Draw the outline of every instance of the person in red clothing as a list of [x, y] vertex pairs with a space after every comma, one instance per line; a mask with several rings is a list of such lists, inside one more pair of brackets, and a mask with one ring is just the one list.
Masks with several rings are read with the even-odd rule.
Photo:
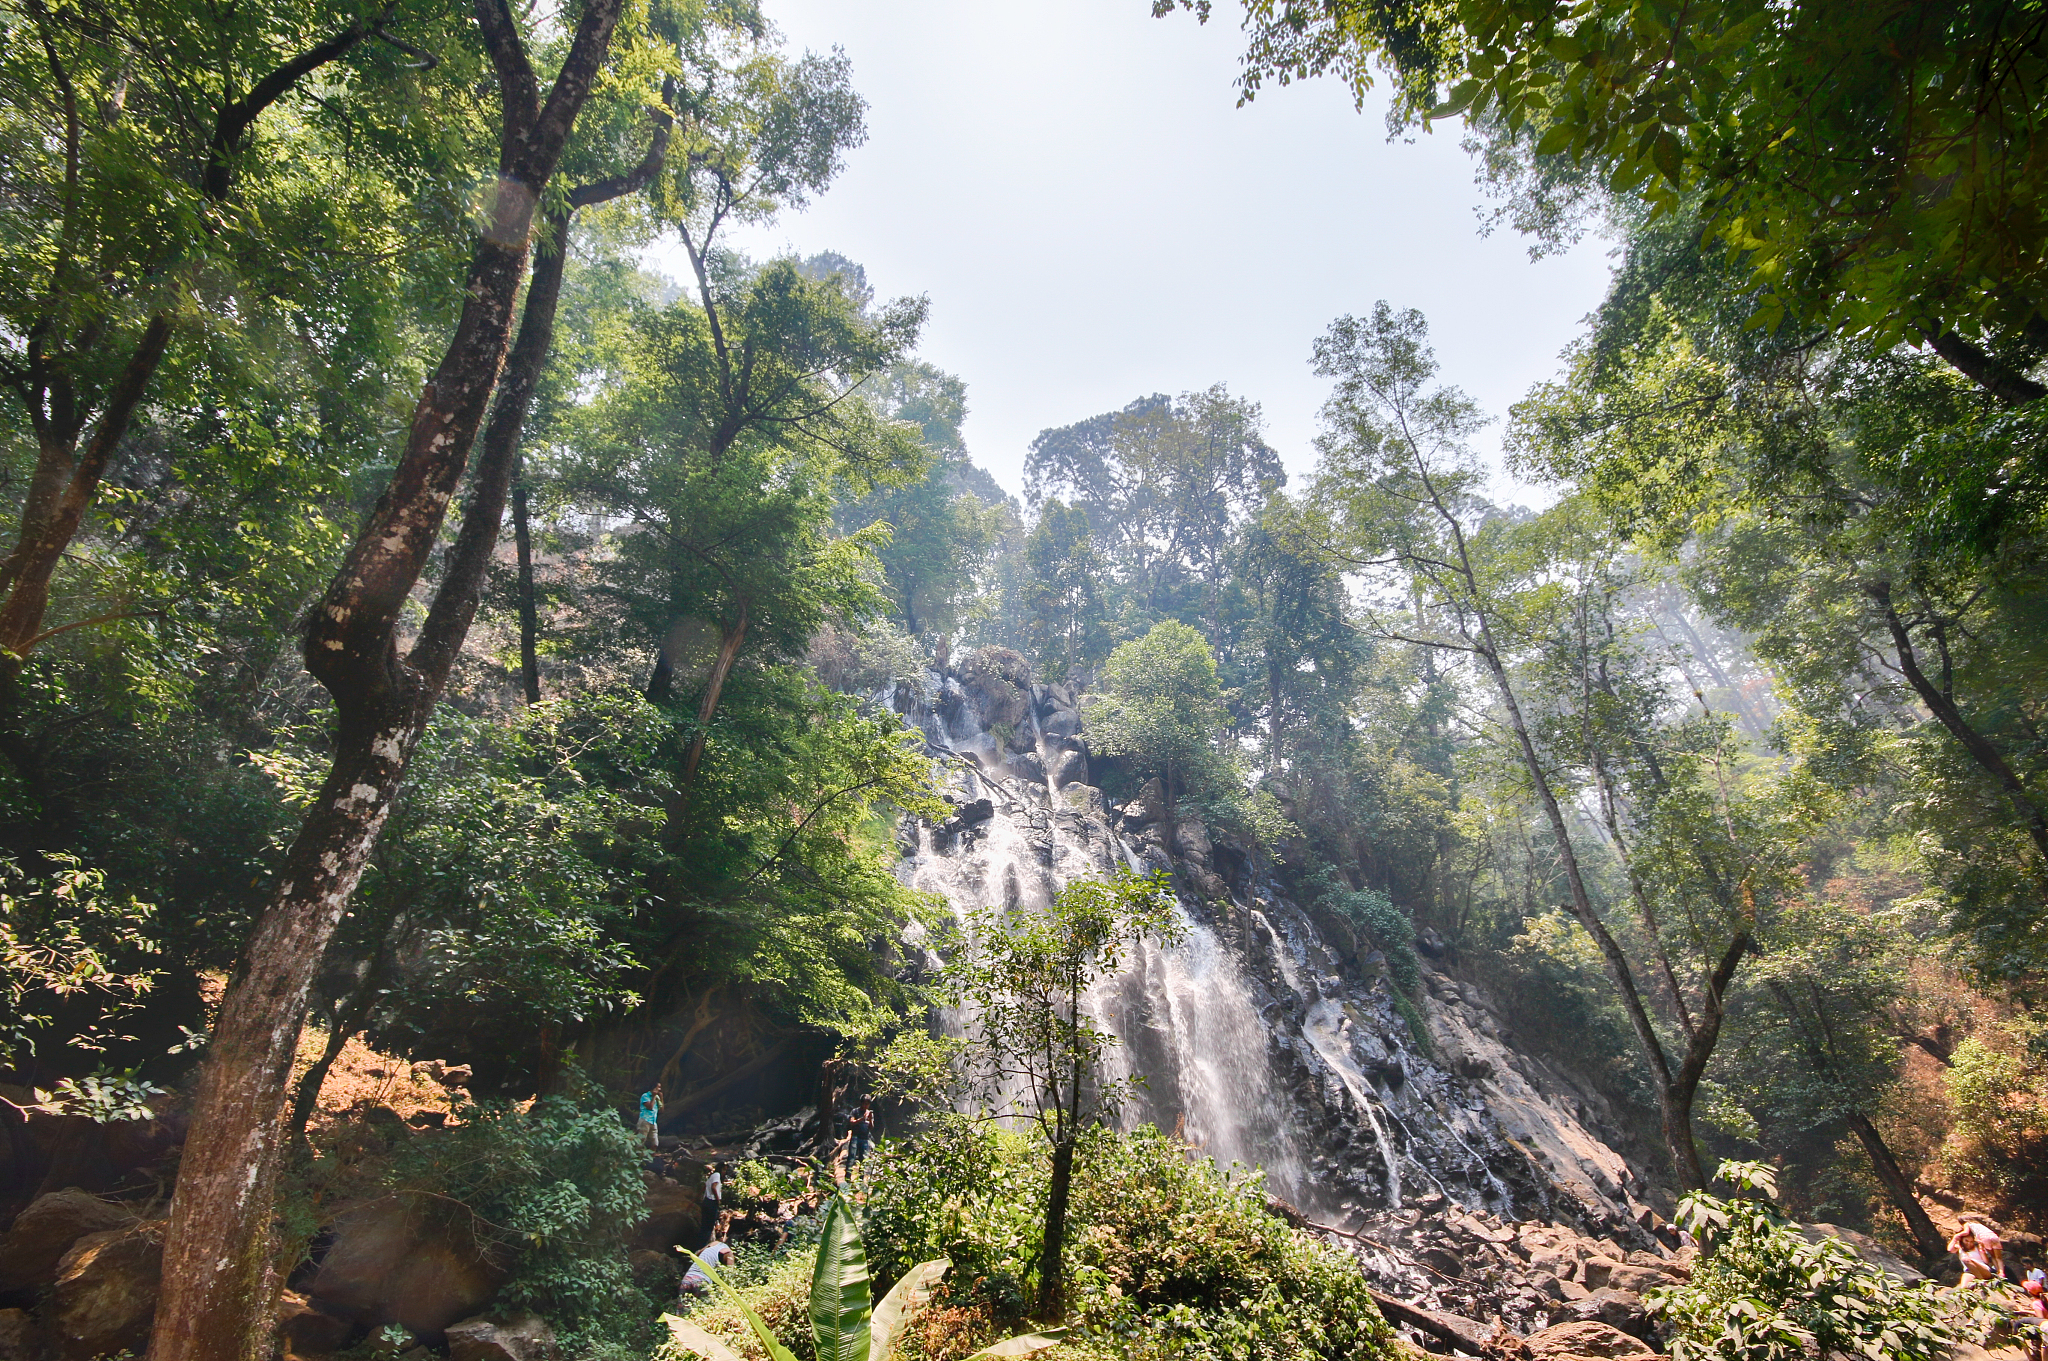
[[2018, 1330], [2029, 1361], [2048, 1361], [2048, 1282], [2040, 1268], [2032, 1270], [2024, 1283], [2019, 1312]]

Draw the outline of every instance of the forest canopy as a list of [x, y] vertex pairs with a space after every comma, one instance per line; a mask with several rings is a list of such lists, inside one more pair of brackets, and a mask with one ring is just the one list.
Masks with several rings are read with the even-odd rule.
[[[919, 351], [933, 299], [879, 296], [859, 260], [735, 244], [826, 194], [869, 128], [846, 54], [792, 51], [753, 0], [203, 5], [0, 2], [0, 1066], [9, 1118], [182, 1119], [153, 1357], [228, 1357], [267, 1324], [335, 1162], [311, 1140], [323, 1084], [353, 1042], [419, 1062], [459, 1055], [482, 1101], [463, 1136], [625, 1215], [635, 1169], [612, 1107], [708, 1132], [762, 1071], [802, 1067], [830, 1122], [835, 1080], [879, 1082], [876, 1053], [939, 1030], [935, 940], [998, 902], [934, 902], [901, 865], [973, 821], [932, 715], [971, 691], [1052, 793], [1041, 711], [1080, 754], [1072, 815], [1143, 809], [1196, 905], [1229, 897], [1224, 867], [1300, 907], [1429, 1046], [1423, 953], [1501, 995], [1519, 1038], [1620, 1110], [1627, 1153], [1677, 1191], [1703, 1192], [1721, 1159], [1773, 1161], [1785, 1202], [1941, 1254], [1919, 1187], [1942, 1185], [2037, 1220], [2048, 1139], [2048, 686], [2048, 266], [2038, 5], [1246, 2], [1241, 95], [1302, 79], [1389, 86], [1392, 132], [1463, 126], [1500, 222], [1545, 251], [1592, 232], [1614, 244], [1612, 286], [1555, 371], [1506, 412], [1482, 411], [1403, 299], [1347, 298], [1299, 351], [1327, 391], [1312, 457], [1290, 474], [1260, 404], [1212, 373], [1099, 412], [1051, 392], [1012, 495], [967, 447], [972, 389]], [[574, 1233], [532, 1298], [579, 1299], [599, 1338], [624, 1267], [585, 1290]], [[1068, 1194], [1088, 1083], [1068, 1072], [1051, 1184]], [[1512, 505], [1478, 438], [1500, 416], [1508, 470], [1540, 494]], [[536, 1215], [520, 1187], [478, 1182], [475, 1203]], [[1035, 1298], [1063, 1299], [1056, 1238]]]

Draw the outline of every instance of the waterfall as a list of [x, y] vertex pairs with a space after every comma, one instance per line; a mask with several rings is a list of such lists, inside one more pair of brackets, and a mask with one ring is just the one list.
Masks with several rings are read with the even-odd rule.
[[[1621, 1213], [1620, 1202], [1584, 1188], [1613, 1184], [1594, 1164], [1614, 1157], [1554, 1102], [1511, 1073], [1485, 1088], [1449, 1069], [1454, 1061], [1481, 1072], [1471, 1057], [1432, 1062], [1384, 993], [1392, 984], [1334, 952], [1309, 919], [1232, 851], [1233, 884], [1218, 877], [1204, 832], [1111, 806], [1088, 778], [1072, 694], [1034, 688], [1020, 712], [1016, 696], [969, 693], [952, 674], [934, 672], [923, 686], [902, 688], [924, 702], [904, 716], [923, 732], [955, 816], [904, 835], [898, 874], [908, 886], [943, 899], [962, 922], [975, 909], [1043, 911], [1059, 890], [1078, 879], [1169, 866], [1177, 869], [1180, 940], [1170, 947], [1142, 941], [1117, 975], [1099, 980], [1083, 1003], [1091, 1018], [1120, 1041], [1105, 1058], [1106, 1079], [1131, 1079], [1118, 1115], [1125, 1128], [1151, 1122], [1222, 1163], [1262, 1168], [1267, 1188], [1320, 1217], [1339, 1219], [1401, 1209], [1418, 1180], [1472, 1209], [1546, 1205], [1566, 1182], [1596, 1216]], [[1485, 1026], [1448, 986], [1434, 985], [1451, 1043]], [[1502, 1100], [1513, 1135], [1491, 1113], [1489, 1100]]]

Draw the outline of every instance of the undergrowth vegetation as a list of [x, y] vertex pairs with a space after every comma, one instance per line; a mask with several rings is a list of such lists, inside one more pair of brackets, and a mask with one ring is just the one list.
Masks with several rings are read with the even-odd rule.
[[[1097, 1129], [1084, 1141], [1075, 1175], [1066, 1250], [1069, 1307], [1085, 1344], [1125, 1358], [1182, 1357], [1205, 1361], [1278, 1361], [1282, 1358], [1357, 1361], [1389, 1355], [1394, 1342], [1349, 1258], [1310, 1240], [1267, 1211], [1257, 1177], [1241, 1169], [1225, 1171], [1148, 1127], [1126, 1136]], [[1027, 1308], [1048, 1168], [1041, 1149], [1023, 1137], [985, 1126], [948, 1122], [894, 1153], [866, 1189], [866, 1244], [877, 1283], [886, 1285], [918, 1261], [944, 1256], [954, 1264], [938, 1308], [949, 1324], [908, 1341], [903, 1355], [925, 1361], [950, 1361], [997, 1336]]]

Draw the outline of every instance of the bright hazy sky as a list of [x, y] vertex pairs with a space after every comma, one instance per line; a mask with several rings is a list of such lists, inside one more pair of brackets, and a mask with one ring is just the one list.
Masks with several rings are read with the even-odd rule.
[[1236, 107], [1237, 3], [1221, 0], [1206, 28], [1185, 13], [1155, 21], [1146, 0], [766, 0], [792, 51], [843, 46], [869, 110], [869, 141], [850, 155], [842, 178], [808, 210], [740, 239], [752, 253], [837, 251], [863, 265], [879, 295], [927, 294], [932, 308], [920, 356], [967, 381], [969, 451], [1013, 492], [1035, 433], [1121, 406], [1140, 395], [1226, 385], [1263, 405], [1268, 437], [1298, 476], [1313, 467], [1316, 413], [1328, 386], [1308, 369], [1311, 344], [1333, 318], [1385, 300], [1425, 312], [1445, 375], [1498, 417], [1556, 362], [1606, 288], [1609, 261], [1601, 241], [1534, 264], [1511, 230], [1482, 238], [1473, 208], [1484, 201], [1451, 126], [1410, 143], [1388, 143], [1378, 110], [1358, 114], [1335, 81], [1266, 89], [1253, 106]]

